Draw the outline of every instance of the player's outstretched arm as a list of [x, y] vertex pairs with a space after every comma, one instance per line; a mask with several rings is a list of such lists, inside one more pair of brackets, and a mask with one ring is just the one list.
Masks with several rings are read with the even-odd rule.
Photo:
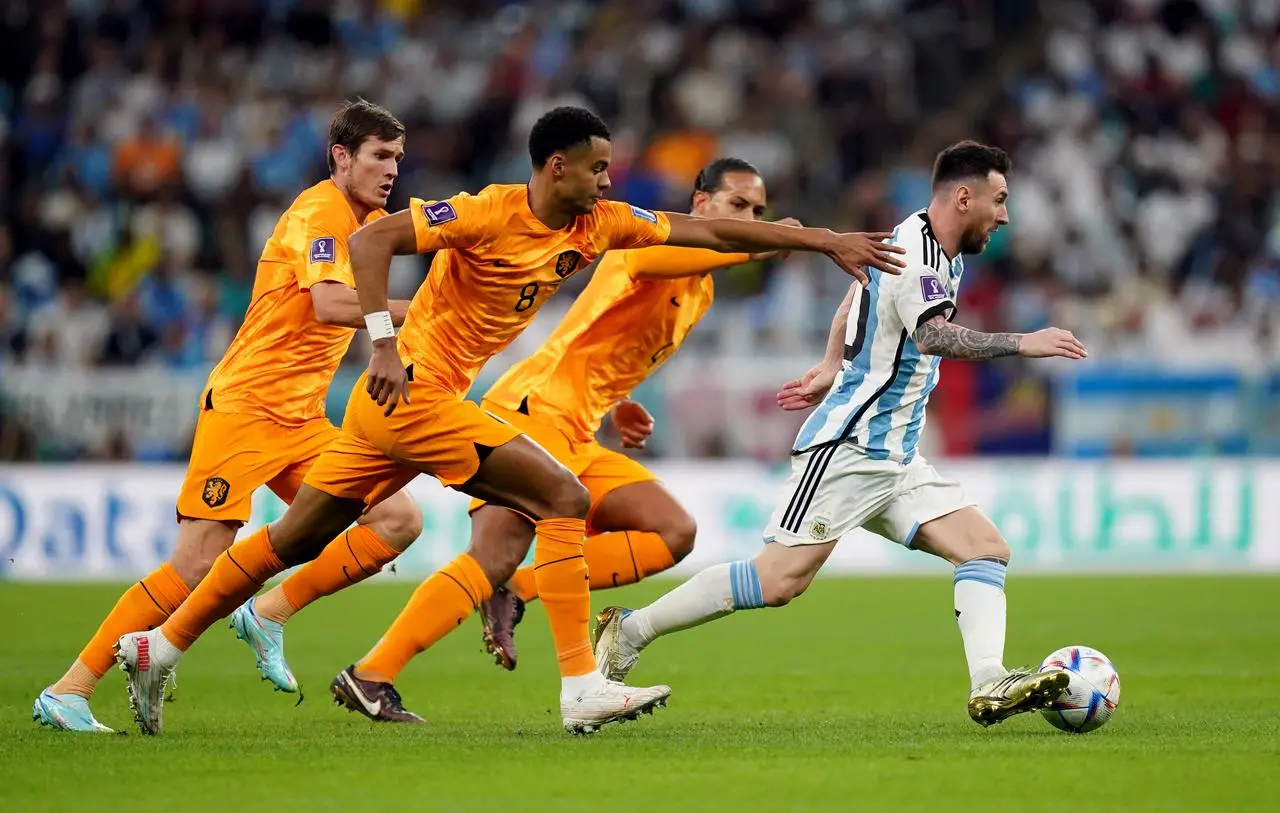
[[921, 353], [953, 359], [982, 360], [1017, 355], [1030, 358], [1061, 357], [1072, 359], [1083, 359], [1088, 355], [1084, 345], [1069, 331], [1051, 327], [1027, 334], [1007, 333], [984, 333], [950, 323], [940, 314], [920, 325], [912, 335]]
[[[665, 280], [700, 276], [720, 270], [734, 267], [750, 261], [760, 261], [779, 256], [785, 256], [784, 252], [763, 252], [754, 254], [740, 253], [723, 253], [716, 251], [694, 249], [654, 247], [638, 251], [634, 256], [631, 272], [636, 279], [647, 280]], [[780, 225], [801, 226], [800, 221], [791, 218], [775, 221]]]
[[349, 238], [349, 255], [360, 308], [373, 345], [366, 383], [366, 391], [390, 416], [401, 398], [408, 404], [407, 374], [398, 354], [387, 292], [390, 263], [393, 255], [417, 253], [417, 238], [410, 211], [404, 210], [367, 224]]
[[[363, 312], [356, 290], [335, 280], [325, 280], [311, 286], [310, 291], [313, 307], [317, 320], [324, 324], [335, 325], [360, 329], [366, 326]], [[393, 324], [398, 327], [403, 323], [409, 303], [407, 300], [391, 300], [388, 304]]]
[[833, 317], [827, 345], [823, 359], [800, 378], [787, 382], [777, 395], [777, 402], [782, 409], [789, 411], [808, 409], [823, 400], [833, 384], [843, 362], [847, 325], [853, 298], [861, 288], [857, 283], [851, 285]]
[[758, 253], [774, 251], [807, 251], [825, 254], [844, 270], [866, 285], [869, 280], [863, 266], [870, 266], [891, 274], [899, 274], [906, 264], [896, 255], [905, 254], [904, 248], [884, 242], [892, 237], [892, 233], [836, 233], [831, 230], [725, 218], [700, 218], [674, 213], [665, 213], [671, 228], [666, 244], [709, 249], [726, 253]]

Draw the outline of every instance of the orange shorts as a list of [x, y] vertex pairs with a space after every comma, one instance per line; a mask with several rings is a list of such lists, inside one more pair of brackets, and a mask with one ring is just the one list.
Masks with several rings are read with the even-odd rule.
[[422, 473], [435, 477], [443, 485], [456, 488], [474, 477], [487, 450], [501, 446], [519, 436], [521, 431], [485, 413], [478, 405], [428, 382], [409, 383], [410, 404], [401, 402], [389, 418], [383, 414], [384, 408], [368, 397], [363, 374], [354, 386], [347, 407], [341, 435], [312, 467], [305, 480], [306, 484], [333, 496], [363, 500], [372, 507]]
[[[587, 489], [590, 495], [592, 512], [609, 493], [625, 485], [658, 479], [645, 466], [621, 453], [607, 448], [594, 440], [586, 442], [574, 440], [551, 424], [541, 422], [527, 414], [502, 407], [486, 400], [482, 402], [482, 408], [510, 424], [537, 443], [555, 459], [571, 471]], [[483, 500], [473, 499], [468, 510], [472, 512], [485, 504]], [[588, 514], [588, 527], [592, 517]]]
[[341, 435], [340, 430], [323, 417], [308, 420], [299, 426], [287, 426], [262, 416], [203, 410], [198, 419], [190, 461], [177, 505], [178, 518], [202, 519], [245, 523], [250, 518], [252, 495], [264, 484], [287, 503], [293, 500], [308, 470], [326, 448]]

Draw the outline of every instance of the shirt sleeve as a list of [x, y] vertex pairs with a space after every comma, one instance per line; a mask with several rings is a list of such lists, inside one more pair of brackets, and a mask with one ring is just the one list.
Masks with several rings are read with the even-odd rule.
[[444, 249], [468, 249], [476, 247], [485, 237], [491, 220], [491, 206], [488, 198], [461, 193], [446, 199], [435, 202], [412, 197], [409, 205], [415, 232], [418, 253], [427, 253]]
[[623, 249], [644, 248], [666, 243], [670, 233], [670, 223], [665, 214], [614, 201], [600, 201], [596, 206], [596, 214], [605, 239], [607, 249]]
[[909, 266], [894, 282], [894, 303], [904, 328], [911, 332], [937, 315], [942, 315], [949, 321], [954, 317], [956, 309], [955, 302], [935, 270], [922, 264]]
[[750, 254], [736, 253], [723, 253], [705, 249], [663, 245], [629, 252], [627, 267], [631, 276], [636, 279], [643, 273], [664, 277], [701, 275], [719, 269], [747, 263], [751, 258]]
[[303, 248], [302, 263], [298, 266], [297, 281], [300, 289], [306, 291], [318, 283], [331, 281], [354, 287], [354, 279], [350, 266], [348, 248], [350, 221], [345, 213], [339, 213], [330, 208], [321, 208], [305, 214], [303, 225]]

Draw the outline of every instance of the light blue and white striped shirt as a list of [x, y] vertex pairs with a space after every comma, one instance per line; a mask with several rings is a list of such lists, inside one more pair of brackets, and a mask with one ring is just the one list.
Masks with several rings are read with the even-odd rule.
[[890, 242], [906, 248], [906, 267], [899, 277], [870, 269], [870, 284], [855, 289], [846, 332], [845, 360], [828, 395], [801, 428], [792, 450], [795, 454], [819, 446], [848, 442], [864, 448], [868, 457], [908, 462], [914, 457], [925, 422], [925, 405], [938, 379], [939, 357], [920, 354], [912, 336], [917, 327], [935, 316], [954, 317], [957, 289], [964, 269], [961, 257], [947, 258], [933, 232], [926, 210], [919, 210], [898, 225]]

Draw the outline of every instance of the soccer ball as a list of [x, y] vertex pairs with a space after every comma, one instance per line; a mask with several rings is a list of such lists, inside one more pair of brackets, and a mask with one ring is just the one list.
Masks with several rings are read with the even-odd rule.
[[1120, 683], [1117, 671], [1107, 657], [1096, 649], [1082, 646], [1069, 646], [1053, 652], [1042, 663], [1040, 669], [1064, 669], [1071, 675], [1068, 687], [1050, 708], [1042, 710], [1042, 714], [1050, 724], [1061, 730], [1073, 733], [1086, 733], [1101, 727], [1112, 717], [1120, 699]]

